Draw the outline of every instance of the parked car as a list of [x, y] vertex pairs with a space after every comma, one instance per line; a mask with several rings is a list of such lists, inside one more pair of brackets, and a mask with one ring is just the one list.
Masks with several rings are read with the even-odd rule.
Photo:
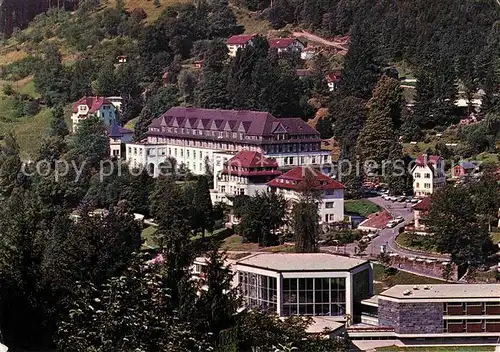
[[388, 222], [387, 227], [388, 228], [392, 228], [396, 226], [397, 224], [398, 223], [393, 220], [392, 220]]
[[389, 199], [390, 201], [394, 202], [398, 200], [399, 199], [395, 196], [390, 196]]
[[400, 202], [404, 202], [405, 201], [405, 197], [403, 196], [401, 196], [397, 198], [397, 201]]
[[418, 203], [419, 201], [419, 199], [417, 198], [412, 198], [411, 202], [414, 203]]
[[404, 222], [404, 218], [401, 216], [399, 216], [395, 218], [394, 221], [396, 221], [398, 223]]
[[368, 240], [372, 240], [377, 237], [378, 237], [378, 233], [376, 231], [375, 233], [371, 233], [366, 236], [370, 239]]
[[382, 197], [382, 199], [387, 200], [389, 200], [389, 196], [387, 194], [383, 194]]

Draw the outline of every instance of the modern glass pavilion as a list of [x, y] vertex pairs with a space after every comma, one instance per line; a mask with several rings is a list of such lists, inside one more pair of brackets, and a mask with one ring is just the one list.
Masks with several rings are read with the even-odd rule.
[[236, 275], [241, 294], [246, 306], [274, 311], [280, 316], [301, 315], [333, 317], [339, 320], [345, 320], [346, 315], [353, 317], [361, 315], [358, 311], [361, 300], [371, 296], [372, 290], [372, 269], [368, 261], [349, 258], [323, 253], [283, 253], [281, 254], [257, 254], [246, 257], [233, 264], [232, 268]]

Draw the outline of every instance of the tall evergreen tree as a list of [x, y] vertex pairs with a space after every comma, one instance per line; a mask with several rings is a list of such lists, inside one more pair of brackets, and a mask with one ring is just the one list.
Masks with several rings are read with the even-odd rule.
[[371, 32], [363, 28], [356, 26], [352, 29], [351, 40], [348, 52], [345, 58], [344, 65], [342, 69], [342, 79], [340, 83], [340, 90], [343, 95], [350, 95], [364, 99], [369, 99], [376, 84], [381, 74], [381, 67], [379, 55], [375, 46], [374, 39]]
[[52, 110], [52, 118], [50, 122], [50, 136], [58, 137], [63, 138], [67, 136], [69, 132], [65, 119], [63, 107], [64, 106], [58, 105]]
[[308, 168], [304, 168], [305, 173], [299, 189], [301, 196], [298, 202], [293, 205], [292, 212], [292, 226], [295, 236], [295, 246], [296, 252], [316, 252], [318, 249], [318, 245], [317, 241], [321, 231], [319, 223], [320, 221], [318, 204], [319, 202], [319, 193], [315, 187], [315, 183], [314, 179], [316, 171], [312, 171]]
[[372, 98], [369, 103], [369, 110], [366, 122], [358, 137], [357, 144], [357, 152], [362, 162], [374, 162], [374, 165], [366, 165], [368, 172], [380, 172], [382, 165], [384, 161], [390, 161], [396, 150], [401, 148], [398, 142], [393, 125], [393, 120], [391, 115], [392, 107], [397, 95], [393, 89], [399, 90], [399, 86], [393, 84], [392, 79], [385, 76], [381, 79], [374, 90]]

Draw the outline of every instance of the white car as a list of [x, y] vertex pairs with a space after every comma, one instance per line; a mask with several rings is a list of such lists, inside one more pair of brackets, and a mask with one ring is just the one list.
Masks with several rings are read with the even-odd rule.
[[397, 224], [397, 222], [393, 220], [392, 220], [388, 222], [387, 227], [388, 228], [392, 228], [396, 226]]
[[397, 216], [394, 220], [398, 222], [399, 223], [404, 222], [404, 220], [403, 216]]

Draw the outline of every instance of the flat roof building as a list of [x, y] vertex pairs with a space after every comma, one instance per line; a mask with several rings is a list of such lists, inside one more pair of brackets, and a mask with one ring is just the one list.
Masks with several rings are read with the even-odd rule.
[[[342, 322], [360, 319], [361, 311], [361, 300], [371, 297], [373, 289], [373, 280], [372, 267], [368, 261], [324, 253], [256, 253], [231, 262], [230, 265], [235, 277], [232, 284], [238, 286], [245, 306], [274, 312], [280, 316], [301, 315], [324, 318], [322, 324], [326, 321], [335, 322]], [[202, 266], [207, 263], [200, 257], [195, 263], [195, 276], [202, 272]], [[331, 326], [338, 329], [338, 323]]]
[[[385, 329], [384, 336], [391, 336], [399, 338], [451, 338], [482, 337], [487, 338], [500, 336], [500, 284], [439, 284], [435, 285], [397, 285], [384, 291], [377, 296], [363, 300], [363, 309], [362, 322]], [[380, 335], [380, 332], [354, 331], [349, 333], [351, 337], [373, 337], [374, 333]]]

